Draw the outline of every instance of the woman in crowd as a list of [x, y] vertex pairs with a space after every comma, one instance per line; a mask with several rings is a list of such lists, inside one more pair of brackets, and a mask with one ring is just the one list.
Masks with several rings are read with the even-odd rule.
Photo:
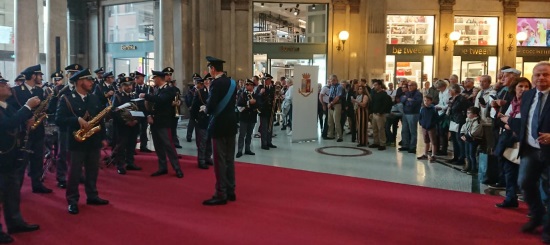
[[478, 169], [477, 158], [477, 149], [480, 141], [483, 136], [483, 128], [480, 122], [480, 108], [471, 106], [467, 111], [467, 117], [465, 125], [461, 128], [461, 138], [464, 142], [465, 146], [465, 156], [468, 161], [467, 167], [461, 171], [470, 175], [477, 174]]
[[368, 146], [368, 137], [367, 133], [368, 125], [368, 110], [367, 110], [370, 98], [364, 86], [359, 86], [357, 92], [357, 97], [353, 100], [355, 111], [356, 121], [358, 140], [358, 147]]
[[465, 145], [461, 138], [460, 133], [462, 127], [466, 121], [466, 113], [471, 104], [466, 98], [461, 95], [461, 87], [457, 84], [452, 85], [449, 91], [451, 97], [449, 107], [447, 112], [450, 118], [449, 130], [451, 133], [451, 139], [453, 143], [453, 147], [454, 157], [446, 162], [456, 165], [464, 165], [465, 161]]
[[[505, 124], [505, 129], [499, 136], [498, 141], [495, 147], [494, 154], [502, 158], [503, 159], [498, 159], [504, 163], [504, 172], [506, 179], [506, 196], [504, 201], [495, 205], [496, 207], [503, 208], [518, 208], [517, 191], [517, 185], [519, 169], [519, 165], [510, 161], [503, 157], [503, 154], [506, 148], [510, 148], [519, 141], [517, 136], [507, 124]], [[516, 79], [511, 83], [509, 93], [514, 96], [508, 109], [504, 114], [499, 113], [497, 117], [504, 122], [507, 123], [509, 118], [521, 118], [520, 110], [521, 104], [521, 99], [524, 92], [530, 90], [532, 87], [531, 83], [526, 77], [521, 77]], [[528, 116], [527, 114], [522, 116]]]

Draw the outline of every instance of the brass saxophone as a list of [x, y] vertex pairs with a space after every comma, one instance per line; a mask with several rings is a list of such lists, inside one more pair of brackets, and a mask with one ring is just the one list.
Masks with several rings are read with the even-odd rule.
[[30, 130], [35, 130], [48, 116], [46, 112], [46, 111], [51, 100], [54, 95], [53, 90], [52, 92], [51, 88], [47, 87], [48, 88], [50, 92], [46, 99], [42, 101], [35, 111], [34, 110], [34, 115], [33, 117], [35, 121], [33, 125], [30, 128]]
[[[247, 91], [246, 94], [247, 92], [247, 99], [248, 97], [247, 103], [247, 107], [250, 108], [250, 104], [249, 101], [253, 99], [254, 99], [253, 96], [253, 94]], [[257, 107], [255, 111], [259, 114], [262, 112], [260, 111]]]
[[[174, 105], [175, 109], [175, 118], [179, 118], [180, 117], [179, 110], [179, 105], [175, 104], [177, 105]], [[178, 102], [179, 100], [178, 95], [176, 95], [174, 101], [174, 102]]]
[[112, 104], [108, 104], [110, 105], [108, 106], [104, 109], [97, 115], [89, 121], [87, 122], [89, 123], [88, 127], [80, 129], [74, 132], [73, 135], [76, 141], [78, 142], [82, 142], [86, 140], [101, 130], [101, 126], [99, 125], [98, 125], [105, 116], [108, 115], [112, 108]]

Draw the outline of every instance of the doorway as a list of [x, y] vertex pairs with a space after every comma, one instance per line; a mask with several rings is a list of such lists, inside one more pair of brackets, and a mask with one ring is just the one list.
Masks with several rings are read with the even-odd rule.
[[128, 58], [113, 58], [113, 69], [115, 76], [121, 73], [125, 73], [127, 76], [134, 71], [138, 71], [145, 74], [148, 74], [150, 70], [154, 68], [154, 58], [150, 57]]

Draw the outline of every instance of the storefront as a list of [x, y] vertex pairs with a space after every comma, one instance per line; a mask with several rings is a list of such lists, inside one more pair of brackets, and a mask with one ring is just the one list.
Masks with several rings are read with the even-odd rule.
[[326, 72], [327, 58], [328, 4], [268, 3], [254, 2], [253, 6], [254, 10], [253, 29], [253, 75], [260, 75], [266, 72], [272, 75], [277, 81], [281, 77], [294, 77], [294, 65], [308, 65], [319, 66], [318, 82], [325, 83], [327, 76]]
[[395, 83], [399, 78], [403, 78], [420, 83], [424, 81], [431, 81], [433, 78], [433, 67], [434, 61], [433, 54], [434, 32], [434, 16], [416, 16], [388, 15], [387, 20], [386, 76], [385, 81], [388, 83]]
[[517, 45], [516, 64], [516, 68], [524, 72], [521, 74], [531, 80], [533, 67], [540, 61], [550, 61], [550, 19], [544, 18], [517, 18], [517, 33], [525, 33], [525, 41], [518, 41]]
[[454, 31], [460, 33], [460, 37], [455, 46], [453, 52], [453, 74], [459, 75], [459, 81], [462, 81], [470, 77], [475, 79], [475, 85], [479, 86], [479, 77], [486, 74], [496, 78], [498, 62], [498, 17], [484, 17], [456, 16], [454, 19]]
[[105, 35], [105, 70], [112, 71], [116, 74], [124, 73], [128, 74], [134, 71], [138, 71], [147, 74], [150, 70], [155, 69], [154, 64], [155, 38], [154, 33], [155, 17], [158, 13], [158, 9], [153, 1], [148, 2], [132, 3], [108, 6], [104, 7], [105, 19], [104, 25]]

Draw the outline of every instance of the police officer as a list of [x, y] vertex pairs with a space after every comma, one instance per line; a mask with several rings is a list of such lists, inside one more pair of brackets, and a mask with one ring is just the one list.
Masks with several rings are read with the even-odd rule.
[[278, 148], [272, 144], [273, 124], [273, 119], [275, 111], [275, 87], [272, 83], [272, 76], [266, 73], [264, 76], [264, 84], [258, 86], [256, 90], [256, 94], [261, 98], [260, 121], [261, 147], [262, 149], [267, 150], [271, 148]]
[[[70, 156], [70, 162], [71, 166], [69, 174], [66, 195], [68, 206], [68, 212], [71, 214], [78, 214], [79, 210], [77, 204], [80, 196], [78, 186], [82, 173], [82, 166], [85, 170], [85, 189], [87, 197], [87, 204], [92, 205], [107, 205], [109, 201], [99, 198], [96, 186], [99, 168], [100, 156], [100, 149], [107, 146], [104, 129], [83, 141], [77, 141], [72, 135], [68, 137]], [[91, 93], [94, 85], [90, 71], [87, 68], [74, 74], [70, 79], [75, 83], [75, 90], [70, 94], [61, 98], [59, 104], [56, 115], [56, 122], [59, 127], [66, 127], [68, 132], [72, 132], [89, 127], [89, 121], [98, 115], [104, 107], [97, 96]]]
[[210, 94], [206, 108], [207, 113], [211, 115], [210, 124], [209, 122], [208, 130], [212, 138], [212, 143], [214, 147], [214, 165], [216, 180], [216, 192], [212, 198], [204, 201], [202, 205], [223, 205], [227, 203], [227, 200], [232, 201], [236, 201], [235, 188], [235, 171], [234, 167], [235, 145], [235, 138], [237, 131], [237, 122], [235, 110], [235, 98], [237, 89], [236, 82], [228, 78], [223, 72], [223, 65], [224, 61], [213, 57], [207, 56], [208, 66], [209, 72], [214, 79], [210, 86]]
[[197, 152], [198, 167], [202, 169], [208, 169], [208, 165], [212, 165], [212, 147], [210, 137], [207, 132], [209, 122], [209, 118], [206, 112], [206, 103], [208, 99], [208, 92], [204, 86], [204, 81], [200, 76], [194, 78], [194, 80], [196, 91], [191, 104], [190, 111], [190, 117], [189, 121], [193, 123], [195, 130], [195, 136], [196, 140]]
[[172, 141], [172, 125], [175, 112], [172, 103], [176, 95], [174, 90], [170, 88], [165, 79], [165, 73], [158, 71], [152, 71], [153, 78], [157, 89], [154, 94], [139, 93], [139, 98], [143, 98], [147, 101], [153, 103], [151, 111], [148, 114], [147, 119], [150, 126], [156, 153], [158, 158], [159, 165], [159, 169], [151, 175], [153, 177], [167, 174], [168, 172], [166, 158], [168, 158], [178, 178], [183, 178], [183, 173], [179, 164], [176, 150]]
[[[185, 97], [185, 103], [188, 109], [191, 110], [193, 100], [194, 100], [195, 93], [197, 89], [196, 88], [195, 84], [191, 85], [190, 85], [187, 91], [187, 93]], [[195, 126], [195, 121], [193, 120], [189, 120], [187, 127], [186, 138], [187, 142], [191, 142], [192, 140], [192, 136]], [[192, 76], [192, 79], [198, 78], [202, 79], [198, 73], [194, 73]], [[203, 88], [204, 86], [204, 79], [203, 81]], [[196, 83], [195, 81], [192, 82]]]
[[[145, 83], [145, 74], [142, 73], [135, 70], [134, 74], [135, 80], [134, 95], [138, 95], [142, 93], [149, 94], [153, 94], [153, 88]], [[145, 152], [149, 153], [153, 151], [147, 148], [148, 139], [147, 130], [148, 125], [146, 117], [139, 117], [138, 120], [140, 128], [140, 152]], [[143, 112], [147, 117], [147, 111], [144, 100], [140, 101], [137, 101], [136, 104], [138, 107], [139, 111]]]
[[81, 65], [77, 64], [72, 64], [65, 67], [65, 71], [67, 72], [67, 79], [69, 80], [70, 77], [75, 73], [82, 70], [84, 68]]
[[108, 72], [104, 74], [104, 81], [97, 86], [93, 92], [96, 96], [98, 96], [102, 105], [105, 106], [108, 104], [108, 100], [111, 100], [111, 97], [115, 94], [115, 90], [113, 86], [114, 81], [114, 77], [113, 72]]
[[[33, 115], [31, 109], [36, 108], [40, 103], [39, 97], [33, 97], [26, 100], [19, 110], [7, 103], [6, 100], [13, 94], [7, 80], [0, 76], [0, 139], [0, 177], [0, 200], [3, 205], [4, 217], [8, 233], [12, 234], [22, 232], [34, 231], [39, 229], [39, 225], [32, 225], [25, 222], [20, 212], [20, 193], [21, 179], [18, 172], [20, 163], [17, 161], [18, 155], [19, 141], [17, 138], [19, 134], [20, 125], [24, 125]], [[9, 235], [3, 232], [0, 224], [0, 243], [10, 243], [14, 241]]]
[[[44, 146], [45, 131], [44, 124], [42, 123], [33, 130], [28, 127], [24, 130], [25, 138], [27, 139], [24, 146], [26, 150], [21, 151], [20, 159], [24, 161], [20, 165], [19, 171], [20, 171], [21, 184], [23, 183], [23, 179], [27, 164], [30, 166], [28, 175], [30, 176], [32, 184], [32, 191], [35, 193], [51, 193], [52, 190], [44, 186], [41, 180], [43, 174]], [[22, 73], [25, 77], [26, 81], [20, 86], [13, 87], [13, 95], [8, 99], [8, 103], [17, 110], [24, 106], [26, 101], [30, 98], [35, 96], [42, 100], [45, 98], [44, 91], [41, 87], [42, 81], [42, 74], [40, 64], [26, 68]]]
[[95, 91], [95, 88], [100, 84], [103, 82], [103, 75], [105, 72], [103, 67], [97, 68], [99, 69], [94, 70], [95, 75], [96, 73], [96, 78], [94, 78], [94, 86], [93, 91]]
[[259, 102], [259, 96], [254, 93], [254, 89], [255, 83], [251, 80], [247, 79], [245, 85], [245, 89], [238, 98], [237, 106], [239, 113], [239, 132], [237, 152], [236, 158], [240, 158], [243, 154], [242, 151], [245, 146], [245, 150], [244, 154], [251, 155], [255, 155], [255, 153], [251, 151], [251, 141], [254, 127], [257, 120], [257, 115]]
[[[179, 112], [179, 108], [181, 104], [181, 100], [180, 97], [181, 93], [180, 89], [176, 86], [176, 81], [174, 80], [172, 74], [173, 76], [174, 69], [170, 67], [166, 67], [161, 71], [166, 74], [165, 76], [165, 80], [168, 84], [175, 92], [176, 94], [173, 100], [172, 106], [177, 107]], [[176, 148], [182, 148], [179, 141], [177, 134], [177, 125], [180, 118], [178, 116], [175, 111], [174, 116], [172, 122], [171, 129], [172, 127], [172, 135], [174, 143]]]
[[[126, 170], [140, 170], [142, 169], [134, 164], [134, 153], [137, 142], [136, 141], [139, 130], [139, 126], [137, 118], [132, 117], [124, 118], [122, 117], [121, 110], [127, 110], [125, 109], [116, 109], [113, 113], [113, 122], [118, 134], [116, 147], [113, 151], [115, 156], [114, 161], [117, 167], [117, 172], [120, 174], [126, 174]], [[119, 94], [115, 95], [113, 106], [116, 108], [127, 103], [134, 103], [130, 100], [134, 99], [134, 95], [132, 92], [132, 84], [134, 79], [131, 77], [126, 77], [126, 80], [120, 83], [123, 91]]]
[[21, 74], [19, 74], [14, 80], [15, 86], [21, 86], [25, 81], [25, 76]]

